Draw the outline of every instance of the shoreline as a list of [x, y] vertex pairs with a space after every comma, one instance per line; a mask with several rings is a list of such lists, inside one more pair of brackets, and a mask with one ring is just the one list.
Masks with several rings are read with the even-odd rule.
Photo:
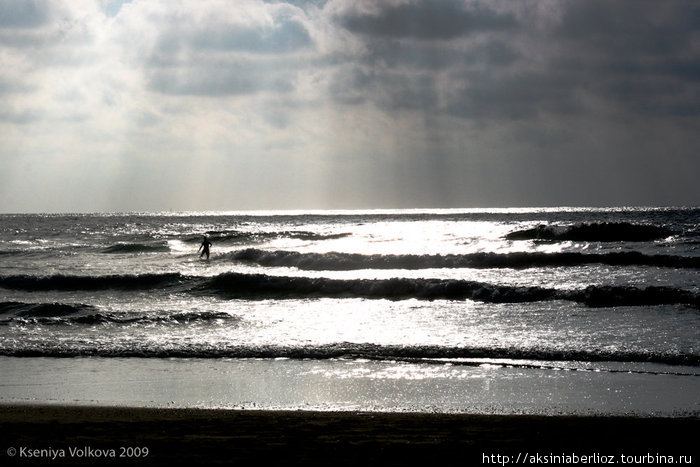
[[[32, 404], [127, 407], [239, 409], [377, 412], [552, 415], [681, 417], [700, 415], [700, 379], [693, 375], [591, 371], [556, 371], [552, 369], [511, 367], [505, 364], [470, 366], [384, 361], [338, 360], [216, 359], [155, 359], [86, 357], [69, 359], [0, 357], [0, 373], [2, 377], [0, 404], [21, 405]], [[664, 369], [653, 367], [646, 370]]]
[[[264, 461], [288, 465], [380, 465], [401, 465], [459, 459], [465, 463], [498, 463], [490, 455], [512, 456], [513, 462], [518, 454], [541, 455], [614, 456], [618, 464], [623, 456], [693, 456], [697, 454], [696, 435], [700, 428], [700, 417], [657, 417], [554, 415], [499, 415], [379, 412], [337, 412], [128, 407], [0, 404], [0, 434], [3, 440], [1, 456], [12, 465], [55, 464], [56, 459], [9, 456], [10, 448], [43, 449], [50, 455], [64, 450], [66, 457], [59, 459], [61, 464], [120, 463], [146, 465], [168, 465], [186, 463], [247, 465]], [[150, 450], [147, 457], [133, 457], [136, 448]], [[94, 458], [95, 453], [113, 451], [117, 457]], [[118, 457], [123, 448], [132, 448], [131, 457]], [[82, 449], [83, 457], [71, 456], [71, 449]]]

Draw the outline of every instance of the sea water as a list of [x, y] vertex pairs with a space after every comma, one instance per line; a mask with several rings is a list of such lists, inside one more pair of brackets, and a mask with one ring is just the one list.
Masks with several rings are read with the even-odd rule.
[[[49, 391], [61, 393], [60, 402], [101, 399], [79, 392], [74, 381], [105, 369], [102, 378], [158, 371], [194, 394], [181, 399], [182, 405], [295, 407], [402, 410], [491, 411], [497, 398], [498, 412], [547, 412], [547, 403], [567, 412], [699, 414], [700, 351], [698, 344], [700, 317], [700, 208], [537, 208], [522, 209], [23, 215], [0, 215], [0, 356], [0, 401], [47, 400]], [[128, 404], [139, 398], [158, 404], [172, 396], [166, 389], [162, 398], [135, 385], [111, 401]], [[205, 234], [212, 243], [210, 259], [201, 258], [197, 251]], [[606, 391], [633, 394], [626, 398], [601, 401]], [[32, 394], [31, 382], [42, 389]]]

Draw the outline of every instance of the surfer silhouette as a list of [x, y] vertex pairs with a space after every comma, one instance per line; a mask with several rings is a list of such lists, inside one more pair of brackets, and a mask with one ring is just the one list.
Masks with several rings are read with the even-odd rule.
[[210, 256], [210, 249], [211, 243], [205, 235], [201, 244], [199, 248], [198, 252], [201, 250], [200, 258], [206, 255], [206, 259], [208, 260]]

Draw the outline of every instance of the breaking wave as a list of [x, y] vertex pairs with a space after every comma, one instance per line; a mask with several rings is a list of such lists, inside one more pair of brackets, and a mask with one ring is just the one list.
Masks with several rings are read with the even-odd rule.
[[29, 318], [50, 318], [63, 317], [83, 313], [96, 311], [96, 308], [90, 305], [82, 304], [46, 303], [1, 302], [0, 302], [0, 315], [11, 315], [16, 317]]
[[602, 264], [614, 266], [648, 266], [682, 268], [700, 268], [700, 257], [689, 257], [666, 255], [647, 255], [637, 252], [615, 252], [600, 254], [589, 254], [573, 252], [565, 253], [541, 253], [519, 252], [503, 254], [495, 253], [475, 253], [459, 255], [369, 255], [331, 252], [327, 253], [303, 253], [292, 251], [268, 251], [252, 248], [221, 255], [219, 259], [249, 262], [268, 267], [293, 267], [303, 270], [330, 270], [339, 271], [365, 269], [404, 269], [417, 270], [429, 268], [502, 268], [567, 267], [591, 264]]
[[342, 280], [338, 279], [278, 276], [258, 274], [226, 273], [211, 277], [187, 276], [176, 273], [163, 274], [100, 276], [67, 276], [59, 275], [42, 277], [26, 276], [0, 276], [0, 287], [30, 291], [45, 290], [169, 289], [201, 295], [212, 295], [227, 299], [273, 299], [322, 298], [358, 298], [400, 300], [407, 299], [434, 300], [438, 299], [459, 300], [470, 300], [492, 303], [515, 303], [557, 300], [568, 300], [594, 307], [661, 305], [688, 305], [700, 309], [700, 295], [687, 290], [665, 287], [592, 286], [577, 290], [564, 290], [534, 286], [518, 286], [498, 285], [465, 280], [399, 278], [375, 280], [363, 279]]
[[223, 312], [208, 311], [198, 312], [178, 312], [141, 315], [130, 313], [117, 313], [101, 312], [98, 308], [91, 305], [81, 304], [46, 303], [0, 302], [0, 324], [20, 323], [27, 324], [60, 325], [71, 325], [75, 324], [94, 325], [107, 323], [124, 324], [134, 324], [138, 323], [153, 324], [159, 323], [172, 324], [186, 324], [196, 322], [212, 322], [238, 320], [238, 316]]
[[620, 241], [633, 242], [651, 241], [666, 238], [675, 234], [675, 232], [665, 227], [650, 225], [634, 224], [623, 222], [617, 223], [590, 223], [567, 226], [549, 225], [539, 225], [533, 228], [511, 232], [504, 237], [509, 240], [538, 240], [616, 242]]
[[590, 286], [579, 290], [563, 290], [533, 286], [508, 286], [460, 280], [399, 278], [376, 280], [361, 279], [347, 280], [320, 278], [292, 277], [227, 273], [213, 277], [194, 289], [206, 293], [212, 293], [225, 298], [361, 298], [399, 300], [411, 298], [429, 300], [441, 299], [456, 300], [470, 300], [492, 303], [515, 303], [557, 300], [570, 300], [594, 307], [682, 304], [700, 308], [700, 296], [690, 291], [667, 287]]

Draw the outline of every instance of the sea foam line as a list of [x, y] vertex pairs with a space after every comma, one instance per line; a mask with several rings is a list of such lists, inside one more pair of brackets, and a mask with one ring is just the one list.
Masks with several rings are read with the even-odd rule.
[[[85, 343], [79, 346], [45, 342], [14, 347], [0, 347], [0, 355], [19, 357], [76, 357], [87, 356], [112, 358], [125, 357], [154, 358], [174, 358], [305, 359], [321, 360], [334, 359], [393, 361], [477, 366], [487, 364], [506, 366], [512, 364], [495, 361], [504, 359], [527, 361], [514, 364], [526, 368], [559, 369], [563, 366], [552, 362], [607, 362], [630, 363], [657, 363], [678, 366], [700, 366], [700, 355], [689, 353], [666, 353], [650, 351], [629, 351], [594, 349], [588, 350], [533, 348], [452, 347], [432, 345], [417, 346], [386, 345], [343, 342], [323, 345], [295, 346], [273, 345], [217, 345], [207, 344], [178, 346], [170, 343], [163, 347], [155, 343], [138, 344], [131, 341], [125, 344], [116, 342], [109, 346]], [[686, 376], [700, 376], [700, 374], [669, 370], [669, 374], [682, 374]], [[455, 359], [481, 359], [477, 362], [461, 361]]]

